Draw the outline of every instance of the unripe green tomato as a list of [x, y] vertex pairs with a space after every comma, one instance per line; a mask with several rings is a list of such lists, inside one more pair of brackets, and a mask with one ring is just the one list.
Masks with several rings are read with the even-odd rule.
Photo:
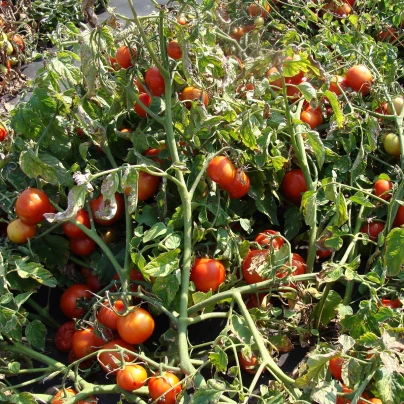
[[7, 43], [7, 48], [6, 52], [9, 57], [13, 52], [14, 50], [12, 45], [8, 40]]
[[383, 145], [386, 152], [387, 153], [394, 156], [400, 156], [401, 153], [400, 148], [400, 143], [399, 136], [393, 133], [389, 133], [384, 137], [383, 141]]
[[260, 17], [256, 17], [254, 21], [254, 25], [257, 27], [262, 27], [264, 24], [265, 23], [264, 18]]
[[[400, 115], [401, 112], [404, 104], [404, 98], [401, 96], [397, 96], [392, 100], [393, 102], [394, 108], [396, 112], [397, 115]], [[389, 114], [393, 114], [393, 111], [389, 104], [388, 109]]]
[[7, 67], [2, 64], [0, 64], [0, 74], [7, 74], [8, 70], [7, 71]]
[[18, 61], [19, 60], [15, 57], [11, 57], [10, 59], [9, 57], [10, 64], [13, 66], [17, 65]]

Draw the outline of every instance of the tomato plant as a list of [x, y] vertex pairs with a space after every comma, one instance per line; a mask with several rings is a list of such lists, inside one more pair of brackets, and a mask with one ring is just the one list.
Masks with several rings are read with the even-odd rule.
[[77, 255], [82, 256], [86, 256], [91, 254], [95, 249], [96, 245], [92, 238], [86, 237], [81, 238], [77, 239], [71, 239], [69, 244], [71, 251]]
[[262, 232], [257, 236], [256, 235], [255, 241], [259, 244], [264, 247], [268, 247], [270, 243], [274, 249], [279, 249], [284, 245], [284, 241], [282, 237], [273, 237], [280, 233], [276, 231], [272, 230], [266, 230]]
[[0, 142], [2, 142], [7, 138], [8, 134], [6, 127], [1, 123], [0, 124]]
[[169, 42], [167, 46], [167, 52], [168, 54], [171, 58], [176, 60], [181, 59], [182, 55], [182, 50], [180, 45], [177, 40], [173, 40]]
[[109, 328], [113, 330], [117, 330], [117, 321], [119, 317], [118, 313], [124, 311], [125, 307], [121, 299], [114, 302], [113, 309], [106, 300], [100, 309], [97, 314], [97, 319], [100, 323]]
[[107, 219], [104, 219], [98, 216], [97, 212], [101, 212], [105, 209], [105, 205], [103, 195], [101, 195], [97, 198], [90, 201], [89, 203], [93, 217], [94, 223], [105, 226], [109, 226], [117, 222], [122, 216], [124, 212], [124, 202], [122, 197], [119, 193], [115, 193], [116, 210], [115, 210], [114, 214], [110, 215], [111, 217]]
[[[186, 87], [182, 92], [181, 96], [181, 100], [184, 101], [200, 100], [205, 106], [207, 106], [209, 102], [209, 98], [207, 93], [204, 91], [194, 87]], [[185, 104], [188, 109], [192, 107], [190, 102], [185, 102]]]
[[[71, 398], [77, 395], [77, 391], [71, 388], [67, 388], [63, 390], [60, 390], [57, 392], [52, 400], [51, 404], [62, 404], [66, 402], [66, 399]], [[92, 396], [89, 397], [81, 400], [76, 401], [76, 403], [81, 404], [96, 404], [96, 399]]]
[[247, 255], [243, 262], [242, 267], [243, 277], [248, 284], [252, 284], [260, 282], [264, 280], [261, 276], [257, 271], [257, 270], [261, 265], [265, 264], [267, 255], [269, 250], [250, 250]]
[[336, 358], [332, 358], [329, 362], [329, 369], [332, 376], [336, 379], [340, 381], [342, 381], [342, 367], [344, 363], [344, 359], [340, 357], [334, 357]]
[[[140, 103], [136, 102], [134, 105], [134, 109], [137, 114], [142, 118], [146, 118], [147, 117], [147, 113], [146, 111]], [[146, 107], [148, 108], [150, 106], [151, 102], [152, 101], [150, 96], [146, 93], [143, 93], [139, 95], [139, 99], [142, 104]]]
[[383, 145], [385, 150], [387, 154], [389, 154], [393, 156], [399, 156], [401, 155], [400, 146], [400, 140], [399, 138], [396, 134], [392, 133], [388, 133], [383, 139]]
[[130, 48], [127, 46], [123, 45], [116, 51], [115, 58], [116, 63], [121, 67], [125, 69], [129, 68], [132, 64], [132, 57], [135, 58], [137, 54], [137, 52], [136, 48]]
[[381, 179], [379, 179], [375, 182], [374, 187], [374, 191], [376, 196], [380, 197], [385, 200], [389, 200], [391, 197], [391, 193], [388, 191], [391, 191], [393, 187], [392, 182], [387, 180]]
[[360, 232], [368, 234], [370, 239], [375, 240], [378, 238], [379, 233], [380, 233], [384, 230], [385, 226], [385, 224], [380, 222], [370, 222], [362, 225], [361, 229], [360, 227]]
[[346, 76], [345, 83], [355, 91], [360, 92], [364, 95], [368, 93], [370, 88], [372, 84], [373, 78], [372, 74], [366, 66], [362, 65], [356, 65], [347, 70]]
[[145, 74], [145, 80], [146, 84], [149, 89], [151, 94], [155, 96], [159, 97], [163, 95], [165, 91], [165, 83], [164, 79], [159, 70], [157, 67], [153, 66], [148, 69]]
[[103, 338], [97, 336], [94, 329], [90, 328], [86, 329], [78, 330], [73, 334], [72, 343], [72, 347], [74, 355], [78, 360], [94, 352], [106, 344]]
[[244, 357], [243, 353], [239, 351], [238, 358], [241, 366], [243, 370], [251, 374], [255, 374], [257, 371], [258, 365], [259, 365], [257, 357], [252, 352], [250, 357]]

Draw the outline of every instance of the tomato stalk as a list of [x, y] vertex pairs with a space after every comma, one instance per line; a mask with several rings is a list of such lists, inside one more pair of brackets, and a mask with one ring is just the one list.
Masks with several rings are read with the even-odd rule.
[[60, 324], [50, 315], [48, 306], [44, 308], [39, 305], [36, 301], [31, 298], [25, 302], [29, 305], [37, 312], [42, 321], [43, 321], [50, 325], [54, 328], [56, 329], [60, 327]]

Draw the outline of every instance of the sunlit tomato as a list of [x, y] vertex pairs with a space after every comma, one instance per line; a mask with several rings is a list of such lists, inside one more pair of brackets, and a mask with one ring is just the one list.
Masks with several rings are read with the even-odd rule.
[[97, 314], [97, 319], [100, 323], [109, 328], [113, 330], [117, 330], [117, 322], [118, 316], [117, 312], [125, 312], [125, 307], [121, 299], [114, 302], [113, 310], [109, 305], [108, 301], [104, 301], [104, 305], [102, 306]]
[[276, 78], [272, 77], [280, 73], [276, 67], [271, 67], [266, 73], [265, 75], [266, 77], [269, 81], [271, 85], [277, 88], [282, 88], [282, 78], [280, 77]]
[[233, 28], [230, 33], [230, 37], [236, 40], [236, 41], [240, 41], [241, 37], [245, 34], [244, 28], [242, 27], [236, 27], [238, 28]]
[[184, 26], [187, 25], [187, 21], [185, 17], [186, 16], [180, 15], [177, 19], [177, 23], [180, 25]]
[[[153, 401], [156, 401], [157, 404], [176, 404], [176, 396], [180, 393], [182, 389], [179, 378], [174, 374], [170, 372], [165, 372], [160, 375], [156, 375], [150, 378], [148, 385], [149, 393]], [[160, 399], [157, 401], [155, 400]]]
[[[147, 113], [143, 107], [140, 103], [136, 102], [134, 105], [134, 109], [137, 114], [138, 115], [142, 118], [146, 118], [147, 117]], [[143, 103], [144, 106], [148, 108], [150, 106], [151, 102], [152, 101], [150, 96], [146, 93], [143, 93], [139, 94], [139, 99], [141, 103]]]
[[274, 249], [278, 250], [283, 246], [284, 242], [283, 238], [279, 237], [272, 237], [275, 235], [279, 235], [280, 233], [276, 231], [272, 230], [266, 230], [262, 232], [255, 238], [256, 242], [262, 246], [268, 247], [270, 243]]
[[393, 300], [389, 299], [382, 299], [381, 303], [382, 303], [383, 306], [388, 307], [392, 309], [396, 309], [402, 307], [401, 301], [398, 299]]
[[[120, 362], [121, 360], [121, 356], [120, 352], [103, 352], [98, 355], [98, 360], [101, 366], [106, 373], [115, 373], [118, 369], [122, 367]], [[130, 351], [134, 351], [134, 346], [130, 344], [119, 338], [109, 342], [102, 348], [103, 350], [112, 349], [119, 349], [119, 347], [123, 348]], [[131, 362], [135, 360], [136, 356], [128, 352], [123, 352], [122, 356], [125, 362]]]
[[34, 237], [36, 232], [36, 224], [29, 224], [24, 222], [20, 219], [16, 219], [8, 224], [7, 229], [7, 235], [12, 242], [17, 244], [21, 244], [26, 243], [28, 239]]
[[364, 95], [368, 93], [373, 81], [372, 74], [366, 66], [362, 65], [355, 65], [348, 70], [346, 74], [346, 84], [350, 87], [356, 92], [360, 92]]
[[73, 352], [76, 358], [80, 359], [96, 351], [106, 344], [102, 337], [97, 337], [95, 330], [91, 328], [86, 329], [78, 330], [74, 333], [72, 342], [72, 346]]
[[329, 11], [335, 15], [341, 17], [345, 17], [351, 13], [352, 9], [350, 5], [346, 3], [344, 4], [338, 4], [336, 3], [341, 3], [337, 0], [337, 2], [333, 2], [333, 1], [324, 6], [324, 9]]
[[387, 26], [386, 28], [382, 30], [377, 34], [376, 39], [379, 41], [394, 43], [398, 38], [397, 31], [396, 29], [390, 26]]
[[162, 165], [164, 164], [164, 160], [159, 158], [158, 157], [160, 153], [165, 149], [163, 148], [149, 148], [148, 150], [143, 153], [143, 154], [154, 161], [160, 165]]
[[344, 361], [344, 359], [340, 357], [333, 357], [329, 362], [329, 368], [330, 372], [333, 377], [334, 378], [340, 381], [342, 381], [342, 368]]
[[329, 91], [333, 92], [334, 93], [338, 96], [342, 94], [348, 86], [347, 86], [345, 78], [346, 77], [338, 76], [339, 75], [335, 76], [331, 79], [329, 87]]
[[72, 348], [72, 342], [73, 334], [76, 332], [75, 327], [75, 322], [73, 321], [67, 321], [60, 326], [56, 332], [55, 337], [55, 345], [58, 350], [62, 352], [69, 352]]
[[259, 16], [265, 19], [267, 19], [270, 11], [270, 6], [267, 4], [266, 4], [262, 6], [256, 3], [252, 3], [248, 8], [248, 14], [252, 17], [259, 17]]
[[124, 45], [119, 48], [116, 53], [115, 57], [116, 61], [120, 67], [126, 69], [132, 66], [132, 62], [131, 57], [134, 58], [137, 56], [137, 49], [133, 47], [131, 48], [128, 47]]
[[197, 291], [208, 292], [209, 290], [216, 291], [218, 290], [221, 284], [225, 281], [226, 269], [220, 261], [212, 259], [201, 258], [196, 260], [191, 270], [190, 280], [194, 283]]
[[366, 223], [361, 226], [360, 231], [362, 233], [366, 233], [368, 234], [370, 239], [375, 240], [378, 238], [379, 233], [380, 233], [384, 230], [385, 226], [385, 223], [375, 221], [373, 222]]
[[392, 190], [393, 186], [391, 181], [386, 180], [382, 179], [380, 179], [376, 181], [374, 185], [374, 189], [375, 195], [385, 200], [389, 200], [391, 197], [391, 193], [388, 191]]
[[[77, 393], [74, 389], [70, 388], [65, 388], [67, 389], [62, 389], [57, 392], [52, 400], [51, 404], [64, 404], [68, 398], [70, 398], [74, 397]], [[97, 404], [97, 400], [92, 396], [80, 400], [75, 403], [77, 404]]]
[[[182, 91], [181, 96], [181, 100], [183, 101], [187, 101], [187, 100], [191, 101], [196, 99], [197, 100], [202, 101], [205, 106], [207, 106], [209, 102], [209, 98], [207, 93], [204, 91], [194, 87], [190, 86], [191, 87], [187, 87]], [[191, 108], [192, 104], [191, 102], [185, 102], [185, 106], [189, 109]]]
[[[392, 101], [394, 108], [395, 111], [397, 115], [400, 115], [404, 104], [404, 98], [401, 96], [396, 96]], [[391, 105], [387, 105], [387, 109], [389, 113], [389, 114], [393, 114], [393, 109], [389, 106]]]
[[[68, 222], [67, 222], [62, 225], [62, 226], [64, 233], [70, 238], [81, 238], [85, 237], [85, 233], [76, 225], [72, 223]], [[86, 210], [80, 209], [77, 213], [75, 217], [76, 220], [88, 228], [91, 226], [90, 221], [89, 215]]]
[[393, 224], [395, 227], [399, 227], [403, 225], [404, 225], [404, 206], [400, 205], [399, 207], [395, 218]]
[[17, 215], [20, 219], [26, 223], [31, 224], [36, 224], [40, 222], [44, 219], [43, 214], [52, 212], [53, 208], [51, 206], [48, 196], [42, 190], [34, 188], [28, 188], [22, 192], [17, 199], [15, 207], [15, 211]]
[[158, 96], [158, 97], [162, 96], [165, 92], [165, 82], [163, 77], [158, 69], [158, 68], [153, 66], [148, 69], [145, 74], [145, 82], [149, 89], [151, 94], [154, 96]]
[[155, 324], [154, 320], [150, 313], [143, 309], [139, 307], [135, 307], [131, 306], [133, 307], [129, 307], [130, 312], [124, 316], [120, 316], [117, 320], [117, 326], [118, 332], [121, 338], [125, 341], [132, 344], [140, 344], [146, 341], [152, 334], [154, 330]]
[[121, 370], [118, 370], [116, 379], [119, 387], [125, 390], [130, 391], [137, 390], [145, 384], [148, 377], [147, 372], [145, 368], [139, 365], [135, 364], [127, 365]]
[[245, 358], [242, 353], [243, 352], [239, 352], [238, 356], [239, 362], [240, 365], [243, 370], [251, 374], [255, 374], [257, 372], [259, 365], [257, 357], [252, 352], [250, 358]]
[[383, 145], [386, 152], [387, 153], [393, 156], [397, 156], [397, 157], [401, 155], [400, 143], [400, 139], [398, 135], [394, 133], [388, 133], [383, 139]]
[[332, 254], [332, 250], [330, 249], [318, 249], [316, 253], [316, 254], [318, 258], [323, 259], [330, 257]]
[[96, 212], [103, 208], [103, 196], [102, 194], [97, 198], [90, 201], [89, 203], [93, 218], [94, 222], [97, 224], [105, 226], [109, 226], [117, 222], [122, 216], [124, 212], [124, 201], [121, 195], [115, 192], [115, 196], [117, 207], [116, 213], [114, 215], [111, 219], [102, 219], [97, 217]]
[[208, 166], [207, 173], [210, 179], [215, 182], [219, 184], [222, 188], [227, 189], [232, 185], [235, 179], [237, 171], [233, 164], [227, 157], [223, 156], [216, 156], [210, 161]]
[[75, 254], [81, 256], [86, 256], [91, 254], [95, 249], [96, 245], [94, 241], [89, 237], [86, 236], [86, 237], [78, 239], [70, 239], [69, 246], [71, 251]]
[[[138, 178], [138, 201], [145, 201], [155, 195], [158, 188], [160, 182], [160, 178], [151, 174], [141, 171]], [[131, 191], [131, 187], [125, 187], [125, 195], [129, 195]]]
[[236, 88], [236, 92], [243, 98], [247, 97], [246, 96], [247, 91], [254, 91], [255, 88], [253, 84], [251, 83], [247, 83], [244, 85], [245, 84], [241, 84]]
[[8, 133], [6, 128], [1, 122], [0, 125], [0, 142], [3, 142], [7, 137]]
[[263, 26], [265, 23], [265, 19], [262, 17], [258, 17], [254, 19], [254, 23], [255, 27], [259, 28]]
[[293, 82], [292, 84], [292, 80], [290, 78], [286, 78], [285, 80], [287, 97], [291, 99], [291, 101], [297, 100], [302, 95], [300, 90], [297, 86], [300, 84], [308, 82], [308, 78], [307, 77], [303, 77], [300, 82]]
[[309, 105], [307, 105], [301, 113], [300, 118], [300, 120], [308, 124], [311, 128], [311, 129], [315, 129], [315, 128], [323, 123], [323, 117], [322, 113], [321, 108], [320, 106], [315, 109], [313, 108]]
[[182, 50], [177, 40], [173, 40], [169, 42], [167, 46], [167, 50], [168, 56], [172, 58], [173, 59], [177, 60], [182, 58]]
[[233, 183], [226, 189], [229, 191], [229, 195], [231, 199], [236, 199], [241, 198], [247, 194], [249, 190], [250, 186], [250, 180], [247, 174], [239, 169], [239, 170], [236, 171], [236, 175], [234, 180]]
[[294, 169], [286, 173], [282, 181], [281, 186], [283, 193], [286, 199], [291, 202], [296, 204], [300, 204], [302, 198], [302, 194], [308, 190], [306, 181], [302, 169]]
[[16, 34], [14, 34], [11, 39], [12, 39], [13, 42], [16, 43], [19, 48], [23, 51], [25, 50], [25, 44], [23, 39], [20, 35]]
[[381, 400], [378, 398], [371, 398], [367, 400], [374, 404], [383, 404], [382, 400]]
[[[305, 274], [307, 269], [307, 266], [305, 261], [303, 257], [296, 253], [292, 253], [292, 265], [290, 266], [295, 267], [291, 273], [292, 276], [296, 276]], [[287, 271], [285, 270], [280, 270], [276, 272], [276, 276], [279, 278], [283, 278], [287, 275]], [[287, 264], [289, 267], [290, 265], [288, 261]]]
[[86, 311], [85, 307], [78, 307], [79, 300], [84, 300], [85, 302], [92, 297], [92, 295], [87, 286], [82, 284], [74, 284], [67, 288], [67, 289], [62, 295], [60, 301], [60, 307], [65, 316], [69, 318], [82, 318]]
[[267, 257], [269, 250], [250, 250], [244, 260], [242, 266], [242, 271], [244, 280], [249, 284], [252, 284], [260, 282], [264, 280], [259, 273], [255, 270], [266, 263]]

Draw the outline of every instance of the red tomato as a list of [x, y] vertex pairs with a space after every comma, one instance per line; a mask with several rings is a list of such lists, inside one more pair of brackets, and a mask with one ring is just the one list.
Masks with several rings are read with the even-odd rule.
[[165, 82], [163, 77], [157, 67], [151, 67], [146, 71], [145, 76], [145, 82], [149, 89], [151, 94], [158, 97], [162, 96], [165, 92]]
[[382, 299], [382, 305], [386, 307], [390, 307], [392, 309], [396, 309], [402, 307], [401, 301], [398, 299], [393, 300], [387, 299]]
[[167, 46], [167, 53], [170, 58], [177, 60], [182, 58], [182, 50], [177, 40], [173, 40], [169, 42]]
[[196, 260], [191, 270], [190, 280], [194, 283], [197, 291], [208, 292], [209, 290], [216, 291], [218, 290], [220, 286], [225, 280], [226, 273], [226, 269], [220, 261], [212, 259], [201, 258]]
[[[160, 182], [160, 178], [151, 174], [141, 171], [138, 178], [138, 201], [145, 201], [155, 195], [158, 188]], [[126, 187], [124, 191], [126, 195], [129, 195], [131, 191], [131, 187]]]
[[117, 326], [118, 332], [121, 338], [125, 341], [131, 344], [140, 344], [146, 341], [152, 334], [154, 330], [155, 324], [154, 320], [150, 313], [143, 309], [139, 307], [135, 307], [131, 306], [133, 307], [129, 307], [130, 312], [124, 316], [119, 316], [117, 320]]
[[293, 101], [301, 97], [301, 93], [298, 87], [295, 87], [298, 85], [309, 81], [307, 77], [302, 77], [302, 79], [298, 82], [292, 82], [291, 78], [286, 78], [285, 80], [287, 97], [292, 99], [290, 100]]
[[82, 307], [77, 307], [78, 300], [84, 299], [85, 300], [90, 299], [92, 296], [86, 285], [80, 284], [74, 284], [67, 289], [62, 295], [60, 301], [60, 307], [65, 316], [69, 318], [80, 318], [84, 316], [86, 309]]
[[300, 116], [300, 120], [308, 124], [311, 128], [311, 129], [315, 129], [315, 128], [323, 123], [323, 117], [322, 113], [321, 108], [320, 106], [315, 109], [314, 109], [309, 105], [307, 105], [302, 111]]
[[344, 359], [340, 357], [333, 357], [329, 362], [329, 369], [332, 376], [334, 378], [340, 381], [342, 381], [342, 368], [344, 361]]
[[126, 365], [122, 370], [118, 370], [116, 379], [119, 387], [125, 390], [130, 391], [137, 390], [145, 384], [148, 377], [147, 372], [145, 368], [141, 366], [136, 364]]
[[43, 214], [52, 212], [53, 208], [51, 206], [48, 196], [42, 190], [34, 188], [28, 188], [21, 193], [17, 199], [16, 203], [15, 208], [16, 213], [19, 218], [26, 223], [31, 224], [36, 224], [40, 222], [44, 219]]
[[103, 205], [103, 195], [101, 194], [98, 198], [94, 199], [89, 202], [90, 207], [93, 217], [94, 223], [105, 226], [109, 226], [117, 222], [121, 218], [124, 213], [125, 208], [124, 205], [124, 201], [121, 195], [117, 193], [115, 193], [117, 208], [115, 215], [110, 219], [101, 219], [96, 216], [96, 212], [100, 210]]
[[162, 165], [164, 164], [164, 160], [158, 158], [157, 156], [161, 153], [164, 148], [157, 148], [159, 149], [153, 148], [149, 148], [146, 152], [142, 153], [146, 156], [150, 158], [154, 161], [160, 165]]
[[75, 327], [75, 321], [67, 321], [58, 328], [55, 335], [55, 345], [58, 350], [62, 352], [69, 352], [72, 348], [72, 342], [73, 334], [76, 332]]
[[281, 77], [274, 79], [271, 80], [271, 75], [274, 75], [280, 72], [279, 71], [276, 67], [271, 67], [266, 73], [265, 75], [266, 77], [269, 81], [271, 85], [272, 86], [276, 87], [276, 90], [282, 88], [282, 79]]
[[249, 190], [250, 186], [250, 180], [246, 173], [242, 171], [240, 169], [236, 171], [236, 175], [234, 180], [227, 190], [229, 191], [229, 195], [231, 199], [236, 199], [241, 198], [247, 194]]
[[256, 269], [265, 263], [269, 250], [251, 250], [244, 259], [242, 266], [243, 277], [248, 284], [252, 284], [260, 282], [264, 280], [256, 271]]
[[[207, 93], [204, 91], [197, 88], [190, 86], [192, 87], [187, 87], [182, 91], [181, 96], [181, 100], [183, 101], [187, 101], [187, 100], [191, 101], [196, 99], [203, 102], [204, 105], [207, 106], [209, 102], [209, 98]], [[191, 108], [192, 104], [191, 102], [185, 102], [185, 106], [189, 109]]]
[[[114, 373], [121, 367], [120, 359], [121, 361], [121, 354], [118, 352], [103, 352], [99, 354], [98, 359], [99, 362], [104, 371], [109, 374]], [[117, 349], [120, 347], [130, 351], [134, 351], [134, 346], [130, 344], [119, 338], [109, 342], [105, 346], [104, 344], [103, 350], [112, 349]], [[136, 359], [136, 355], [126, 352], [122, 355], [125, 362], [131, 362]]]
[[243, 352], [239, 352], [238, 357], [241, 368], [245, 371], [251, 374], [255, 374], [257, 372], [259, 365], [257, 357], [252, 352], [250, 358], [245, 358], [242, 353]]
[[[291, 274], [293, 276], [302, 275], [306, 273], [307, 268], [305, 260], [298, 254], [296, 253], [292, 253], [292, 267], [295, 267]], [[276, 276], [279, 278], [283, 278], [287, 275], [287, 271], [285, 270], [280, 270], [276, 272]], [[289, 266], [289, 262], [287, 262], [288, 267]]]
[[370, 88], [372, 84], [372, 74], [366, 66], [362, 65], [355, 65], [348, 70], [346, 74], [346, 84], [350, 87], [356, 92], [360, 92], [364, 95], [368, 93]]
[[[57, 392], [52, 400], [51, 404], [63, 404], [65, 403], [67, 398], [71, 398], [75, 396], [77, 393], [74, 389], [70, 388], [65, 388], [67, 389], [62, 389]], [[77, 401], [76, 404], [96, 404], [97, 400], [92, 396], [87, 397], [87, 398]]]
[[375, 195], [385, 200], [389, 200], [391, 197], [391, 193], [388, 191], [392, 190], [393, 186], [391, 181], [389, 181], [382, 179], [380, 179], [376, 181], [374, 185], [374, 189]]
[[300, 204], [302, 198], [302, 194], [308, 190], [307, 184], [302, 169], [293, 169], [285, 174], [281, 184], [281, 187], [284, 195], [287, 200], [295, 204]]
[[[146, 118], [147, 117], [147, 113], [143, 108], [137, 101], [134, 105], [134, 109], [137, 114], [142, 118]], [[146, 93], [141, 93], [139, 96], [139, 100], [145, 105], [143, 106], [149, 107], [151, 103], [151, 99], [149, 95]]]
[[262, 6], [256, 3], [251, 3], [249, 7], [248, 8], [248, 14], [252, 17], [259, 17], [259, 16], [265, 19], [267, 19], [270, 11], [270, 7], [268, 4], [262, 5]]
[[177, 19], [177, 22], [178, 24], [183, 26], [187, 25], [187, 21], [185, 17], [181, 15], [181, 17], [180, 15]]
[[374, 404], [383, 404], [382, 400], [381, 400], [378, 398], [371, 398], [367, 400]]
[[72, 347], [74, 355], [77, 359], [80, 359], [94, 352], [95, 352], [107, 343], [101, 338], [96, 336], [94, 329], [90, 328], [86, 328], [88, 329], [84, 329], [76, 331], [73, 336]]
[[[62, 226], [64, 233], [70, 238], [83, 238], [86, 236], [85, 234], [79, 227], [72, 223], [68, 222], [67, 222], [62, 225]], [[88, 228], [90, 228], [91, 227], [89, 215], [86, 210], [80, 209], [77, 213], [75, 217], [76, 220]]]
[[386, 224], [379, 222], [374, 221], [376, 222], [372, 222], [363, 224], [359, 231], [362, 233], [366, 233], [368, 234], [370, 239], [375, 240], [378, 238], [379, 233], [381, 233], [384, 229]]
[[335, 3], [335, 2], [331, 2], [324, 6], [324, 9], [329, 11], [337, 16], [341, 17], [345, 17], [351, 13], [352, 9], [350, 5], [346, 3], [341, 5]]
[[[157, 404], [176, 404], [176, 396], [180, 393], [182, 389], [180, 381], [176, 375], [170, 372], [165, 372], [160, 375], [156, 375], [150, 378], [148, 385], [149, 393], [153, 401], [156, 401]], [[160, 399], [157, 401], [155, 400]]]
[[256, 242], [262, 246], [265, 246], [269, 248], [268, 245], [271, 244], [274, 249], [278, 250], [283, 246], [284, 242], [283, 238], [279, 237], [270, 237], [274, 235], [280, 234], [279, 232], [272, 230], [266, 230], [262, 232], [255, 238]]
[[330, 249], [318, 249], [317, 252], [317, 257], [321, 259], [324, 259], [330, 257], [332, 254], [332, 250]]
[[86, 256], [91, 254], [95, 249], [96, 245], [94, 241], [90, 238], [86, 236], [85, 238], [75, 239], [70, 239], [69, 246], [72, 252], [80, 256]]
[[387, 102], [382, 102], [378, 108], [374, 111], [380, 114], [387, 115], [389, 114], [389, 106]]
[[26, 223], [20, 219], [16, 219], [8, 224], [7, 229], [7, 235], [12, 242], [17, 244], [21, 244], [26, 243], [28, 239], [34, 237], [36, 232], [36, 224], [30, 224]]
[[85, 282], [89, 289], [94, 293], [95, 293], [99, 292], [102, 288], [103, 286], [100, 282], [98, 275], [93, 274], [89, 274], [85, 279]]
[[207, 173], [210, 179], [215, 182], [219, 184], [222, 188], [227, 189], [232, 185], [235, 179], [237, 171], [233, 164], [227, 157], [223, 156], [217, 156], [210, 161], [207, 169]]
[[[341, 397], [337, 397], [337, 399], [336, 404], [346, 404], [351, 403], [351, 400]], [[350, 389], [347, 386], [343, 385], [343, 389], [342, 393], [347, 394], [351, 393], [354, 391]], [[360, 404], [359, 401], [358, 404]]]
[[112, 57], [114, 56], [109, 56], [109, 61], [112, 68], [116, 71], [120, 70], [120, 66], [117, 63], [116, 58]]
[[104, 301], [104, 305], [102, 306], [97, 314], [97, 320], [103, 325], [113, 330], [117, 330], [117, 321], [119, 316], [115, 312], [125, 312], [125, 307], [122, 300], [117, 300], [114, 304], [114, 310], [110, 308], [108, 301]]
[[6, 127], [2, 124], [0, 122], [0, 142], [3, 142], [7, 137], [8, 133]]
[[146, 91], [141, 81], [136, 77], [135, 77], [133, 81], [133, 82], [136, 86], [138, 89], [139, 93], [145, 93]]
[[399, 227], [403, 225], [404, 225], [404, 206], [400, 205], [399, 207], [395, 218], [393, 224], [395, 227]]
[[137, 49], [135, 48], [130, 48], [124, 45], [119, 48], [116, 53], [115, 57], [116, 61], [120, 67], [126, 69], [132, 66], [132, 61], [131, 56], [136, 59], [137, 53]]
[[333, 92], [334, 93], [338, 96], [342, 94], [343, 93], [341, 90], [345, 91], [345, 89], [349, 86], [346, 84], [346, 80], [345, 77], [339, 76], [337, 75], [332, 78], [329, 87], [329, 91]]
[[394, 43], [398, 39], [397, 30], [394, 28], [390, 26], [387, 26], [387, 27], [378, 33], [376, 39], [379, 41]]

